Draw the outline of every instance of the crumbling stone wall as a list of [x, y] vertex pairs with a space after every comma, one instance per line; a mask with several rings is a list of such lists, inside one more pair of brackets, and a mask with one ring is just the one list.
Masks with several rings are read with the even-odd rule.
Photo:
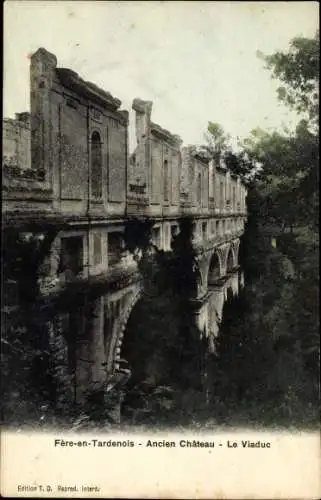
[[151, 121], [152, 102], [144, 101], [136, 98], [133, 102], [133, 108], [135, 112], [136, 126], [136, 136], [137, 146], [132, 156], [128, 174], [128, 205], [129, 213], [138, 213], [140, 206], [145, 205], [145, 213], [154, 216], [177, 214], [179, 206], [181, 159], [180, 147], [182, 143], [181, 139]]
[[6, 118], [3, 122], [3, 149], [2, 158], [4, 168], [8, 167], [25, 171], [31, 169], [30, 140], [30, 113], [16, 113], [15, 119]]
[[182, 156], [183, 160], [182, 171], [182, 199], [191, 209], [191, 213], [199, 213], [199, 214], [207, 212], [209, 207], [209, 164], [208, 160], [199, 155], [194, 146], [187, 146], [182, 149]]
[[[64, 213], [83, 214], [91, 213], [121, 215], [125, 213], [126, 190], [128, 113], [119, 110], [121, 101], [81, 78], [71, 70], [57, 67], [57, 58], [44, 49], [39, 49], [31, 58], [31, 147], [33, 164], [38, 169], [44, 170], [46, 181], [52, 191], [56, 209]], [[101, 155], [101, 169], [99, 183], [102, 187], [101, 194], [97, 196], [93, 189], [94, 176], [93, 161], [93, 137], [98, 138]]]

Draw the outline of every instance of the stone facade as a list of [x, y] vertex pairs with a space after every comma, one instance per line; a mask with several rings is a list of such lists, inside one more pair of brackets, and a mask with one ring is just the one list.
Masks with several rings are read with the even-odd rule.
[[181, 155], [180, 147], [182, 143], [181, 139], [151, 121], [152, 102], [135, 99], [132, 104], [136, 114], [136, 133], [137, 147], [131, 159], [129, 171], [128, 202], [128, 214], [141, 214], [153, 217], [165, 217], [178, 214], [180, 203], [180, 189]]
[[83, 215], [93, 214], [103, 216], [124, 216], [126, 195], [127, 147], [127, 134], [128, 114], [119, 110], [122, 102], [92, 84], [83, 80], [72, 70], [57, 67], [56, 57], [40, 48], [31, 58], [31, 102], [32, 158], [34, 169], [45, 171], [45, 180], [51, 192], [54, 211]]
[[[72, 70], [57, 67], [57, 58], [42, 48], [31, 56], [30, 76], [31, 88], [30, 127], [27, 114], [17, 115], [17, 121], [5, 120], [5, 158], [17, 158], [15, 151], [20, 151], [15, 169], [5, 169], [3, 178], [4, 226], [19, 230], [22, 239], [28, 241], [35, 234], [39, 242], [47, 240], [46, 226], [59, 228], [39, 269], [39, 284], [41, 295], [48, 301], [59, 296], [61, 304], [68, 284], [84, 284], [90, 289], [97, 290], [89, 302], [74, 310], [64, 310], [49, 326], [51, 337], [55, 337], [56, 325], [63, 324], [73, 333], [72, 344], [77, 360], [75, 371], [76, 399], [83, 401], [87, 390], [103, 388], [119, 369], [122, 338], [131, 311], [143, 290], [136, 260], [124, 246], [124, 233], [127, 221], [133, 218], [147, 218], [153, 222], [152, 241], [160, 249], [170, 252], [173, 238], [179, 230], [179, 218], [187, 216], [192, 218], [194, 228], [193, 241], [197, 255], [195, 270], [199, 278], [196, 298], [202, 303], [210, 287], [237, 267], [239, 238], [243, 231], [246, 217], [246, 190], [238, 178], [233, 178], [230, 173], [202, 157], [190, 146], [182, 148], [182, 139], [151, 121], [152, 102], [135, 99], [132, 104], [136, 115], [136, 150], [129, 160], [128, 149], [128, 112], [120, 109], [120, 100], [83, 79]], [[17, 142], [18, 131], [24, 139]]]

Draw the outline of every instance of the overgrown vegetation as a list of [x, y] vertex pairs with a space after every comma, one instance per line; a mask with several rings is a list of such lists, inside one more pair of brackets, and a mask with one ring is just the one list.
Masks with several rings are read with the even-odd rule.
[[[198, 357], [207, 367], [206, 384], [190, 391], [179, 389], [171, 406], [171, 423], [191, 425], [203, 425], [213, 424], [312, 427], [319, 423], [319, 373], [320, 353], [319, 330], [319, 200], [318, 181], [319, 177], [318, 104], [319, 72], [319, 33], [312, 39], [297, 38], [290, 43], [289, 53], [278, 53], [268, 56], [259, 55], [272, 72], [272, 77], [280, 79], [279, 98], [298, 112], [302, 118], [294, 132], [287, 131], [269, 133], [257, 128], [236, 152], [231, 149], [228, 136], [219, 124], [209, 122], [205, 145], [201, 150], [210, 158], [222, 162], [248, 185], [248, 220], [240, 251], [241, 264], [245, 274], [245, 288], [238, 298], [230, 298], [225, 304], [220, 332], [216, 342], [216, 354]], [[186, 269], [183, 258], [186, 241], [181, 247], [182, 268]], [[185, 280], [177, 269], [178, 281]], [[170, 314], [168, 325], [173, 320]]]
[[[297, 38], [292, 42], [288, 53], [278, 53], [271, 56], [262, 56], [275, 77], [281, 79], [280, 98], [304, 116], [294, 131], [268, 133], [258, 129], [243, 143], [240, 155], [241, 163], [237, 165], [238, 153], [234, 155], [236, 171], [248, 185], [248, 220], [241, 247], [241, 261], [245, 274], [246, 285], [241, 297], [226, 303], [219, 337], [217, 343], [216, 372], [214, 368], [216, 400], [224, 414], [233, 420], [239, 414], [245, 415], [248, 420], [265, 424], [306, 426], [315, 425], [319, 420], [319, 366], [320, 358], [318, 297], [319, 293], [319, 193], [318, 188], [319, 148], [317, 124], [317, 110], [319, 79], [319, 34], [312, 40]], [[244, 157], [247, 167], [252, 164], [252, 171], [244, 167]]]
[[192, 222], [188, 217], [179, 221], [180, 231], [171, 241], [172, 252], [161, 251], [150, 244], [145, 247], [145, 252], [139, 264], [140, 270], [144, 278], [144, 294], [132, 313], [126, 329], [122, 354], [132, 368], [132, 374], [123, 403], [123, 422], [138, 425], [174, 425], [181, 421], [182, 417], [191, 410], [184, 404], [186, 393], [192, 391], [198, 393], [202, 389], [200, 345], [200, 334], [196, 327], [189, 301], [196, 291], [196, 278], [193, 265], [195, 254], [192, 244]]

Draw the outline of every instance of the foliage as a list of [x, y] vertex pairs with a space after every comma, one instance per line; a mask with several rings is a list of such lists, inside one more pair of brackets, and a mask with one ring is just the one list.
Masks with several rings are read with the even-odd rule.
[[228, 134], [226, 134], [222, 126], [216, 123], [210, 122], [209, 121], [207, 131], [205, 134], [205, 144], [199, 147], [198, 151], [209, 160], [214, 160], [216, 165], [227, 169], [235, 175], [240, 177], [243, 183], [248, 184], [253, 178], [256, 171], [255, 164], [252, 158], [248, 155], [248, 151], [244, 149], [233, 150], [230, 142], [230, 138]]
[[288, 53], [281, 52], [277, 52], [271, 55], [264, 55], [259, 53], [260, 57], [266, 62], [267, 66], [272, 72], [272, 76], [280, 81], [281, 85], [278, 89], [278, 95], [281, 100], [300, 113], [303, 114], [316, 125], [318, 114], [319, 86], [319, 47], [320, 43], [318, 31], [313, 38], [298, 37], [293, 39], [290, 44]]
[[225, 132], [223, 128], [219, 123], [209, 122], [208, 125], [207, 130], [205, 134], [205, 138], [206, 144], [200, 147], [200, 152], [204, 154], [207, 157], [215, 160], [217, 164], [220, 164], [221, 159], [223, 158], [224, 152], [228, 149], [229, 145], [230, 137]]
[[255, 186], [257, 201], [260, 207], [261, 224], [277, 226], [280, 231], [292, 230], [306, 225], [315, 231], [318, 225], [319, 192], [316, 188], [318, 179], [319, 148], [317, 136], [310, 132], [306, 121], [301, 121], [293, 135], [283, 135], [277, 132], [269, 133], [255, 131], [245, 144], [246, 152], [253, 162], [261, 165], [260, 171], [256, 173]]
[[[73, 374], [68, 370], [68, 349], [70, 345], [70, 339], [60, 321], [61, 317], [58, 310], [53, 311], [40, 301], [39, 274], [42, 264], [48, 255], [49, 248], [61, 226], [57, 224], [49, 227], [44, 226], [37, 228], [37, 232], [26, 233], [26, 237], [14, 229], [8, 228], [4, 233], [3, 260], [4, 264], [3, 269], [4, 290], [2, 308], [2, 318], [4, 326], [1, 339], [2, 369], [2, 382], [1, 393], [2, 397], [1, 418], [6, 425], [47, 425], [67, 424], [71, 427], [75, 424], [77, 428], [95, 417], [91, 407], [88, 414], [73, 404], [74, 396]], [[84, 307], [83, 303], [76, 302], [73, 308]]]
[[[319, 77], [319, 55], [316, 46], [318, 35], [313, 40], [295, 39], [291, 44], [289, 54], [279, 53], [263, 57], [273, 71], [273, 76], [281, 79], [283, 85], [279, 97], [302, 114], [302, 118], [293, 134], [287, 131], [269, 133], [257, 127], [243, 144], [243, 154], [257, 167], [248, 187], [248, 220], [240, 251], [241, 262], [245, 273], [246, 285], [242, 296], [226, 304], [217, 344], [217, 356], [213, 375], [215, 402], [230, 419], [229, 406], [237, 414], [236, 406], [248, 408], [251, 412], [255, 408], [256, 418], [265, 422], [269, 419], [279, 424], [306, 426], [318, 423], [319, 389], [318, 381], [320, 354], [318, 293], [319, 289], [318, 268], [318, 208], [319, 204], [318, 179], [319, 147], [315, 121], [318, 95], [315, 90]], [[273, 238], [277, 246], [270, 245]]]
[[[203, 356], [207, 349], [200, 339], [200, 332], [191, 328], [192, 320], [188, 299], [195, 291], [196, 277], [193, 270], [194, 254], [191, 244], [191, 220], [181, 221], [181, 235], [172, 241], [173, 255], [158, 253], [154, 277], [155, 291], [152, 304], [141, 305], [139, 316], [145, 321], [135, 322], [134, 333], [146, 339], [146, 352], [138, 356], [136, 367], [141, 363], [141, 380], [147, 377], [148, 389], [140, 387], [140, 381], [136, 380], [133, 388], [143, 401], [142, 419], [135, 413], [134, 422], [159, 422], [165, 419], [168, 424], [199, 426], [223, 425], [316, 426], [319, 413], [319, 390], [318, 381], [320, 352], [318, 334], [319, 313], [317, 304], [318, 292], [318, 192], [317, 187], [319, 147], [315, 124], [317, 95], [314, 86], [318, 79], [318, 54], [315, 49], [315, 40], [296, 39], [291, 44], [289, 53], [265, 56], [265, 60], [273, 72], [272, 76], [281, 79], [283, 86], [279, 93], [280, 98], [302, 113], [302, 119], [293, 133], [286, 131], [268, 133], [258, 128], [243, 142], [241, 150], [233, 151], [228, 136], [219, 124], [209, 122], [205, 144], [200, 151], [240, 176], [248, 187], [248, 219], [240, 250], [241, 263], [245, 273], [246, 285], [240, 297], [228, 299], [224, 307], [223, 317], [216, 343], [216, 353]], [[155, 394], [158, 385], [170, 389], [170, 412], [155, 411]], [[188, 387], [199, 372], [206, 376], [198, 386]], [[197, 362], [190, 365], [192, 355]], [[149, 357], [147, 365], [141, 361]], [[179, 354], [185, 355], [184, 363]]]

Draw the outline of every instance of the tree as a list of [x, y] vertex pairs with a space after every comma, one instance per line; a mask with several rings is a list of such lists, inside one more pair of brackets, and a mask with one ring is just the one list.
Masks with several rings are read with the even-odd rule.
[[320, 43], [318, 31], [313, 38], [297, 37], [291, 41], [288, 53], [278, 52], [271, 55], [264, 55], [260, 52], [259, 55], [267, 63], [267, 68], [271, 70], [273, 78], [279, 79], [281, 84], [277, 91], [280, 99], [301, 114], [305, 115], [315, 127], [317, 123], [318, 113], [319, 89], [319, 47]]
[[287, 229], [292, 230], [296, 227], [308, 226], [316, 230], [318, 223], [318, 207], [319, 199], [317, 187], [319, 155], [318, 140], [317, 136], [310, 131], [306, 122], [302, 119], [294, 133], [286, 135], [276, 132], [271, 133], [254, 131], [251, 136], [244, 144], [244, 148], [254, 164], [262, 166], [256, 174], [256, 181], [260, 191], [261, 207], [262, 223], [275, 225], [283, 231]]
[[[302, 118], [293, 134], [267, 133], [256, 130], [246, 145], [249, 154], [263, 166], [261, 179], [266, 187], [268, 184], [271, 197], [271, 205], [277, 209], [275, 215], [279, 222], [283, 219], [284, 224], [301, 226], [308, 225], [314, 232], [318, 227], [319, 192], [317, 188], [319, 173], [319, 145], [317, 132], [318, 128], [319, 78], [319, 32], [312, 38], [296, 37], [291, 41], [288, 52], [279, 52], [269, 55], [258, 54], [265, 62], [267, 67], [272, 73], [272, 77], [281, 81], [278, 90], [279, 99], [295, 110]], [[297, 200], [294, 205], [290, 200]]]
[[208, 122], [208, 126], [205, 135], [205, 139], [206, 143], [198, 148], [198, 151], [209, 160], [214, 160], [217, 166], [222, 166], [241, 178], [242, 182], [247, 184], [252, 181], [253, 175], [255, 175], [255, 165], [244, 148], [237, 151], [232, 148], [230, 141], [230, 136], [224, 130], [220, 124], [212, 122]]
[[[318, 185], [319, 143], [317, 134], [319, 67], [319, 33], [312, 39], [294, 38], [287, 53], [278, 52], [268, 56], [262, 56], [272, 73], [272, 77], [280, 79], [281, 85], [278, 90], [279, 98], [295, 110], [302, 117], [294, 132], [285, 131], [268, 133], [260, 129], [254, 130], [243, 146], [249, 157], [261, 167], [255, 179], [255, 190], [251, 191], [250, 219], [254, 216], [256, 232], [254, 246], [265, 234], [269, 237], [275, 234], [277, 241], [277, 250], [267, 246], [261, 263], [255, 262], [261, 268], [262, 280], [256, 279], [257, 294], [262, 296], [262, 303], [269, 306], [267, 311], [262, 310], [263, 323], [275, 339], [275, 346], [281, 365], [287, 357], [287, 365], [293, 367], [293, 377], [287, 375], [286, 379], [303, 403], [304, 398], [315, 398], [317, 391], [311, 396], [311, 387], [316, 387], [316, 381], [319, 369], [320, 348], [317, 333], [319, 320], [318, 297], [319, 284], [318, 279], [318, 216], [319, 196]], [[251, 234], [247, 234], [247, 249], [251, 244]], [[295, 370], [301, 373], [298, 378]], [[274, 276], [271, 284], [270, 277]]]
[[208, 122], [207, 130], [205, 134], [205, 138], [206, 144], [201, 146], [199, 149], [207, 158], [215, 160], [218, 165], [223, 158], [224, 152], [229, 148], [230, 135], [226, 134], [223, 128], [220, 124], [213, 122]]
[[245, 150], [241, 150], [236, 152], [231, 149], [227, 149], [224, 155], [224, 161], [227, 169], [232, 173], [240, 177], [241, 181], [248, 186], [251, 186], [257, 174], [257, 170], [256, 165]]
[[[263, 415], [268, 414], [275, 423], [280, 421], [304, 424], [315, 421], [318, 402], [317, 382], [319, 371], [320, 347], [317, 333], [319, 320], [318, 297], [319, 284], [318, 275], [318, 207], [319, 203], [318, 180], [319, 146], [316, 121], [317, 115], [319, 71], [318, 34], [312, 39], [295, 38], [291, 43], [288, 53], [278, 53], [262, 57], [272, 73], [272, 78], [280, 78], [279, 98], [294, 109], [301, 119], [294, 131], [279, 131], [267, 132], [257, 127], [243, 143], [241, 152], [230, 152], [227, 147], [224, 151], [224, 158], [230, 158], [229, 168], [235, 172], [242, 172], [242, 157], [248, 162], [250, 175], [248, 186], [248, 220], [240, 251], [240, 256], [246, 278], [242, 308], [235, 300], [226, 304], [219, 336], [217, 340], [216, 388], [226, 399], [226, 392], [234, 393], [234, 399], [245, 399], [247, 408], [259, 408], [258, 400], [266, 400]], [[276, 241], [276, 248], [271, 245], [272, 236]], [[250, 307], [244, 308], [244, 300]]]

